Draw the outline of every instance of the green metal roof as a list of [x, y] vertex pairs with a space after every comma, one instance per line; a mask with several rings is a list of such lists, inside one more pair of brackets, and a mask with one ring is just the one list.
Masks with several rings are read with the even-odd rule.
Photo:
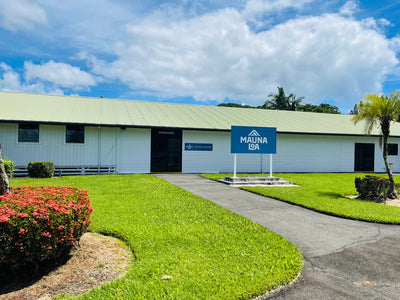
[[[332, 134], [339, 135], [364, 135], [365, 125], [361, 122], [355, 126], [351, 120], [351, 116], [330, 114], [240, 108], [165, 103], [161, 102], [153, 102], [96, 98], [4, 92], [0, 92], [0, 122], [14, 122], [29, 121], [45, 123], [74, 123], [91, 125], [137, 127], [164, 127], [203, 130], [230, 130], [232, 125], [243, 126], [277, 127], [278, 133]], [[391, 136], [400, 136], [400, 123], [394, 123], [391, 128]], [[371, 133], [378, 136], [378, 129]]]

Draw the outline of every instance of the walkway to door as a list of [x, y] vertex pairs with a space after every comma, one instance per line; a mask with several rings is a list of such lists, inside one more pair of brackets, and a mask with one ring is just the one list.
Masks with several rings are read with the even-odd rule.
[[398, 299], [400, 294], [400, 276], [398, 270], [400, 270], [400, 226], [378, 224], [348, 220], [321, 214], [310, 210], [258, 195], [203, 178], [198, 175], [190, 174], [158, 174], [157, 176], [236, 213], [252, 220], [276, 232], [298, 246], [304, 257], [304, 265], [301, 278], [293, 285], [267, 298], [283, 299]]

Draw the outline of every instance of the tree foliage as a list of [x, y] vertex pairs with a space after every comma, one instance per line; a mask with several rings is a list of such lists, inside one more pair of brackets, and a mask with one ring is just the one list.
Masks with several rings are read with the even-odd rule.
[[244, 105], [236, 103], [221, 103], [216, 106], [224, 107], [228, 107], [245, 108], [257, 108], [249, 105]]
[[322, 103], [318, 105], [309, 104], [299, 105], [296, 110], [299, 111], [311, 112], [324, 113], [336, 114], [340, 114], [339, 108], [337, 106], [333, 106], [329, 104], [323, 103]]
[[400, 104], [399, 91], [395, 91], [389, 96], [382, 94], [381, 95], [375, 94], [370, 94], [364, 97], [366, 102], [361, 101], [358, 105], [358, 113], [351, 118], [355, 124], [362, 120], [365, 121], [365, 131], [368, 136], [375, 127], [379, 127], [382, 140], [383, 150], [383, 157], [384, 161], [391, 185], [391, 189], [390, 198], [399, 198], [395, 186], [392, 171], [387, 158], [388, 154], [387, 140], [390, 134], [390, 123], [398, 120], [400, 113]]
[[276, 94], [272, 93], [268, 94], [269, 100], [265, 101], [263, 105], [259, 106], [254, 106], [246, 105], [235, 103], [222, 103], [217, 106], [224, 107], [249, 108], [279, 110], [300, 111], [321, 113], [340, 114], [339, 108], [336, 106], [334, 106], [324, 103], [317, 105], [306, 103], [308, 104], [301, 104], [305, 97], [298, 97], [293, 93], [286, 95], [283, 87], [278, 87], [278, 93]]
[[283, 87], [278, 87], [278, 93], [276, 94], [271, 93], [268, 96], [270, 99], [265, 102], [262, 106], [262, 108], [268, 109], [279, 110], [286, 110], [295, 111], [300, 104], [304, 97], [302, 97], [296, 98], [296, 94], [291, 94], [287, 96], [284, 91]]

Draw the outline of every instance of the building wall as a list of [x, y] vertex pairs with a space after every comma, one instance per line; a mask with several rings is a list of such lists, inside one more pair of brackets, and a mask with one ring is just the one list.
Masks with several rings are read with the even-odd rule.
[[[0, 142], [3, 156], [15, 161], [16, 166], [24, 166], [31, 161], [40, 160], [53, 160], [56, 166], [117, 166], [117, 173], [149, 173], [151, 157], [151, 129], [128, 128], [124, 130], [118, 127], [100, 127], [91, 126], [85, 127], [85, 144], [65, 144], [65, 125], [39, 125], [39, 143], [18, 143], [18, 124], [1, 123], [0, 128]], [[381, 172], [385, 171], [378, 137], [363, 137], [279, 134], [277, 134], [277, 154], [273, 155], [273, 172], [354, 172], [354, 155], [355, 143], [375, 143], [375, 172]], [[230, 152], [230, 132], [182, 130], [182, 173], [221, 172], [233, 172], [233, 156]], [[237, 154], [237, 172], [269, 172], [269, 155], [252, 154]], [[213, 151], [185, 151], [185, 143], [209, 143], [213, 145]], [[394, 172], [400, 172], [400, 156], [388, 156]], [[389, 143], [400, 143], [400, 138], [390, 138]]]
[[85, 127], [85, 140], [83, 144], [75, 143], [65, 143], [65, 125], [39, 125], [39, 143], [18, 143], [18, 124], [0, 124], [0, 142], [2, 146], [2, 154], [10, 159], [15, 161], [16, 166], [24, 166], [31, 161], [40, 160], [51, 160], [58, 166], [71, 166], [82, 165], [86, 166], [109, 165], [116, 165], [117, 153], [115, 151], [118, 143], [117, 138], [117, 133], [121, 130], [118, 128]]
[[18, 124], [12, 124], [2, 123], [0, 126], [0, 142], [3, 156], [15, 161], [15, 165], [19, 167], [25, 166], [31, 161], [45, 160], [54, 162], [56, 166], [116, 166], [118, 173], [150, 173], [150, 143], [151, 133], [150, 129], [134, 129], [130, 128], [123, 130], [118, 127], [105, 127], [85, 126], [85, 142], [82, 144], [65, 143], [65, 125], [39, 125], [39, 143], [18, 143]]
[[[277, 134], [277, 154], [273, 154], [273, 172], [354, 172], [354, 159], [355, 143], [375, 143], [375, 172], [385, 172], [384, 163], [382, 157], [382, 151], [379, 146], [379, 139], [376, 137], [364, 137], [308, 135], [286, 134]], [[217, 132], [193, 131], [183, 130], [183, 150], [182, 157], [183, 173], [216, 172], [232, 172], [234, 158], [230, 151], [230, 133], [226, 132]], [[269, 172], [269, 164], [270, 160], [268, 154], [237, 154], [237, 172]], [[213, 151], [185, 151], [184, 146], [185, 143], [209, 143], [213, 144]], [[395, 172], [400, 172], [400, 155], [395, 156], [389, 156], [389, 160], [392, 164], [392, 170]], [[400, 138], [390, 138], [388, 143], [400, 143]]]
[[151, 142], [151, 129], [138, 129], [129, 128], [120, 131], [118, 142], [119, 149], [118, 154], [118, 173], [150, 173], [150, 164]]

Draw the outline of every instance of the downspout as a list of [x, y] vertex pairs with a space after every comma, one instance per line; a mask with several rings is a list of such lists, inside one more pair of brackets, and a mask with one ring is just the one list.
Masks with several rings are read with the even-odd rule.
[[[98, 129], [98, 174], [100, 174], [101, 158], [101, 127], [99, 124]], [[103, 103], [100, 104], [101, 112], [101, 117], [103, 117]], [[100, 100], [104, 99], [103, 98], [103, 96], [100, 96]]]
[[101, 160], [101, 126], [98, 126], [98, 174], [100, 174]]

